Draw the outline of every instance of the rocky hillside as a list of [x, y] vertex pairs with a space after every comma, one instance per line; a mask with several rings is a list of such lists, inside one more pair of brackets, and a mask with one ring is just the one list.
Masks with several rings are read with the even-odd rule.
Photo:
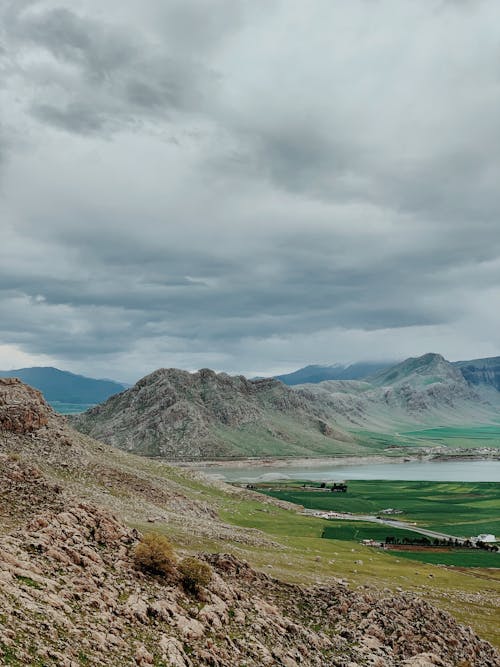
[[82, 414], [72, 418], [72, 422], [77, 429], [94, 437], [127, 450], [145, 454], [173, 458], [203, 458], [276, 453], [281, 449], [283, 454], [332, 453], [355, 441], [349, 435], [336, 427], [319, 401], [300, 394], [272, 379], [250, 381], [242, 376], [233, 377], [204, 369], [193, 374], [175, 369], [160, 369], [139, 381], [135, 386]]
[[[142, 537], [135, 526], [154, 508], [157, 515], [146, 522], [153, 530], [168, 532], [177, 543], [177, 562], [186, 552], [175, 526], [183, 526], [185, 537], [196, 531], [192, 517], [227, 533], [217, 539], [232, 551], [236, 539], [241, 544], [266, 545], [266, 535], [247, 529], [231, 534], [217, 516], [222, 498], [230, 497], [232, 506], [255, 495], [227, 487], [214, 489], [193, 477], [106, 447], [71, 431], [62, 419], [54, 415], [39, 395], [17, 382], [1, 381], [2, 418], [0, 432], [0, 664], [75, 667], [88, 665], [181, 667], [212, 666], [224, 667], [273, 665], [287, 667], [309, 666], [448, 667], [495, 667], [500, 664], [500, 654], [468, 628], [460, 625], [449, 615], [412, 594], [368, 587], [351, 590], [347, 583], [329, 578], [311, 587], [288, 583], [258, 571], [241, 558], [229, 553], [197, 553], [197, 558], [210, 566], [209, 580], [196, 590], [187, 588], [177, 563], [168, 574], [149, 574], [137, 565], [135, 550]], [[276, 545], [276, 555], [284, 547]]]
[[476, 360], [455, 362], [454, 364], [460, 371], [469, 384], [476, 386], [484, 386], [491, 387], [500, 393], [500, 357], [495, 357], [491, 358], [479, 359]]

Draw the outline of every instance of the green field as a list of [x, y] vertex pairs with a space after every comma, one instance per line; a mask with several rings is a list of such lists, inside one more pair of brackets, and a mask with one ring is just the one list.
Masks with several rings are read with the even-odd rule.
[[483, 447], [497, 448], [500, 447], [500, 424], [463, 427], [440, 427], [406, 431], [401, 433], [401, 436], [412, 439], [417, 444], [423, 444], [423, 442], [430, 444], [440, 444], [452, 447], [468, 448]]
[[358, 521], [329, 521], [330, 525], [323, 530], [322, 537], [328, 539], [360, 541], [364, 539], [371, 539], [381, 541], [385, 541], [386, 536], [395, 536], [401, 540], [406, 537], [414, 539], [415, 538], [423, 537], [409, 530], [400, 529], [396, 529], [378, 524]]
[[419, 526], [455, 535], [467, 537], [483, 532], [489, 532], [500, 535], [500, 484], [493, 482], [450, 482], [353, 480], [348, 482], [348, 491], [344, 494], [309, 491], [301, 488], [301, 482], [284, 484], [272, 483], [259, 485], [259, 490], [274, 497], [301, 505], [307, 508], [314, 509], [377, 515], [382, 509], [395, 508], [404, 512], [396, 518], [406, 521], [414, 521]]
[[[451, 613], [462, 622], [472, 626], [486, 638], [500, 646], [500, 630], [498, 626], [498, 602], [500, 591], [500, 568], [491, 570], [491, 560], [485, 561], [489, 554], [478, 553], [481, 567], [469, 560], [468, 567], [437, 567], [443, 561], [443, 557], [435, 564], [412, 560], [395, 551], [363, 546], [353, 532], [360, 530], [360, 522], [337, 522], [313, 517], [265, 504], [252, 493], [244, 500], [232, 500], [219, 506], [220, 517], [229, 524], [258, 530], [276, 544], [278, 548], [263, 544], [252, 546], [238, 544], [235, 552], [271, 575], [296, 583], [319, 583], [324, 576], [345, 577], [353, 587], [369, 585], [381, 589], [387, 588], [411, 590]], [[378, 482], [350, 482], [346, 496], [329, 493], [314, 492], [306, 494], [314, 505], [328, 498], [329, 503], [345, 503], [355, 498], [361, 508], [398, 506], [394, 499], [410, 494], [409, 506], [415, 505], [418, 494], [434, 496], [437, 492], [443, 499], [449, 499], [455, 494], [469, 497], [478, 495], [497, 502], [500, 485], [453, 484], [447, 485], [428, 483], [394, 482], [380, 487], [377, 494]], [[287, 493], [269, 490], [278, 487], [276, 483], [265, 485], [268, 493], [289, 499], [298, 495], [304, 500], [300, 487], [294, 482], [287, 482], [287, 487], [295, 484], [296, 488]], [[332, 539], [323, 539], [324, 531], [333, 529], [337, 524], [345, 532]], [[200, 542], [197, 546], [201, 550], [213, 549], [215, 545]], [[442, 516], [448, 516], [448, 524], [452, 523], [449, 512], [442, 508]], [[421, 517], [430, 517], [428, 512], [422, 512]], [[423, 498], [422, 505], [429, 507]], [[382, 526], [373, 524], [377, 530]], [[467, 514], [462, 506], [461, 513]]]
[[500, 554], [475, 549], [471, 550], [465, 549], [454, 549], [447, 552], [418, 551], [420, 552], [390, 550], [391, 555], [401, 558], [405, 558], [431, 564], [461, 567], [488, 568], [500, 568]]
[[[409, 522], [415, 522], [417, 526], [460, 537], [469, 537], [484, 533], [500, 534], [500, 483], [481, 483], [382, 481], [349, 481], [347, 493], [343, 494], [303, 489], [301, 482], [271, 483], [259, 485], [258, 490], [276, 498], [301, 505], [310, 509], [329, 510], [359, 514], [379, 515], [382, 509], [393, 508], [404, 511], [393, 518]], [[421, 537], [416, 532], [365, 522], [341, 520], [330, 520], [322, 533], [322, 537], [335, 540], [359, 542], [364, 539], [383, 541], [389, 536], [395, 536], [400, 539], [407, 537]], [[404, 552], [404, 557], [430, 563], [439, 563], [465, 567], [500, 567], [500, 554], [483, 552], [476, 550], [466, 553], [463, 549], [448, 553]]]

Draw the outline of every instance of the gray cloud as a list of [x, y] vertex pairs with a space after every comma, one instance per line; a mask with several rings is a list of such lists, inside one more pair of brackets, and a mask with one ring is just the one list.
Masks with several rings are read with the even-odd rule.
[[[20, 57], [11, 67], [11, 73], [24, 76], [36, 86], [36, 94], [31, 105], [31, 111], [38, 120], [70, 132], [86, 134], [116, 131], [125, 124], [133, 124], [154, 118], [167, 118], [174, 112], [196, 113], [205, 105], [204, 98], [212, 89], [217, 76], [201, 63], [185, 55], [170, 54], [169, 46], [160, 39], [152, 40], [137, 26], [116, 26], [111, 16], [105, 22], [81, 15], [66, 7], [46, 8], [35, 2], [25, 6], [11, 5], [10, 10], [5, 12], [5, 39]], [[20, 62], [27, 54], [32, 54], [28, 67]]]
[[491, 305], [500, 298], [500, 273], [498, 85], [500, 50], [495, 29], [500, 15], [496, 2], [420, 4], [396, 1], [331, 3], [217, 1], [206, 6], [194, 1], [81, 3], [78, 12], [68, 0], [6, 4], [2, 12], [0, 161], [3, 165], [0, 264], [0, 365], [8, 365], [1, 345], [80, 371], [130, 380], [160, 365], [203, 366], [248, 373], [284, 370], [306, 363], [416, 354], [432, 349], [456, 358], [497, 353], [499, 318]]

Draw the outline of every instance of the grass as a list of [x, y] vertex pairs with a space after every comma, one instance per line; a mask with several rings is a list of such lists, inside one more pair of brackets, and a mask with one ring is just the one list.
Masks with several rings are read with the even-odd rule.
[[329, 521], [329, 526], [324, 529], [322, 536], [324, 539], [347, 540], [359, 542], [364, 539], [372, 539], [378, 541], [384, 541], [387, 536], [395, 536], [399, 539], [403, 539], [406, 537], [412, 539], [423, 537], [423, 536], [409, 530], [399, 529], [395, 529], [388, 526], [384, 526], [367, 522], [353, 521], [354, 522], [342, 521]]
[[[267, 507], [256, 501], [229, 502], [221, 512], [221, 518], [236, 525], [257, 528], [280, 544], [280, 548], [240, 546], [230, 549], [236, 555], [247, 559], [254, 566], [288, 581], [305, 584], [320, 583], [331, 577], [344, 577], [355, 587], [367, 585], [380, 589], [400, 587], [421, 594], [438, 606], [450, 612], [460, 621], [472, 625], [479, 634], [500, 646], [500, 631], [496, 617], [498, 610], [493, 599], [500, 594], [500, 570], [473, 569], [462, 571], [452, 568], [439, 568], [432, 564], [412, 561], [393, 552], [365, 547], [352, 540], [322, 539], [323, 530], [331, 527], [330, 521], [298, 514], [276, 507]], [[464, 606], [464, 596], [471, 601]], [[483, 593], [479, 602], [478, 591]], [[363, 564], [355, 564], [356, 560], [361, 560]]]
[[[500, 484], [492, 482], [473, 483], [464, 482], [388, 481], [371, 480], [363, 481], [354, 480], [348, 482], [348, 492], [344, 494], [309, 492], [300, 488], [300, 482], [295, 490], [280, 490], [278, 484], [259, 485], [260, 490], [269, 495], [313, 509], [378, 515], [382, 509], [389, 508], [401, 509], [403, 513], [395, 518], [407, 521], [414, 521], [419, 526], [454, 535], [468, 537], [483, 532], [487, 532], [500, 535]], [[287, 482], [286, 486], [290, 487], [291, 483]]]
[[405, 558], [431, 564], [473, 568], [500, 568], [500, 554], [496, 553], [486, 552], [480, 550], [454, 549], [453, 550], [440, 552], [426, 551], [417, 551], [419, 552], [391, 550], [391, 554], [399, 558]]
[[407, 437], [414, 438], [418, 441], [423, 441], [432, 443], [449, 445], [455, 447], [471, 448], [480, 447], [492, 447], [496, 448], [500, 447], [500, 425], [483, 425], [483, 426], [453, 427], [449, 426], [407, 431], [401, 434]]

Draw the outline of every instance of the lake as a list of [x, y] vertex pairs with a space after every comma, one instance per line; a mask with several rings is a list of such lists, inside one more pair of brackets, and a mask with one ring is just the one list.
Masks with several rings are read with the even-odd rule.
[[301, 479], [327, 481], [332, 480], [379, 480], [470, 482], [500, 482], [500, 460], [477, 460], [473, 461], [456, 461], [380, 463], [349, 465], [338, 465], [324, 464], [316, 466], [299, 467], [249, 466], [235, 468], [227, 467], [196, 467], [205, 474], [227, 481], [251, 482], [281, 479]]

